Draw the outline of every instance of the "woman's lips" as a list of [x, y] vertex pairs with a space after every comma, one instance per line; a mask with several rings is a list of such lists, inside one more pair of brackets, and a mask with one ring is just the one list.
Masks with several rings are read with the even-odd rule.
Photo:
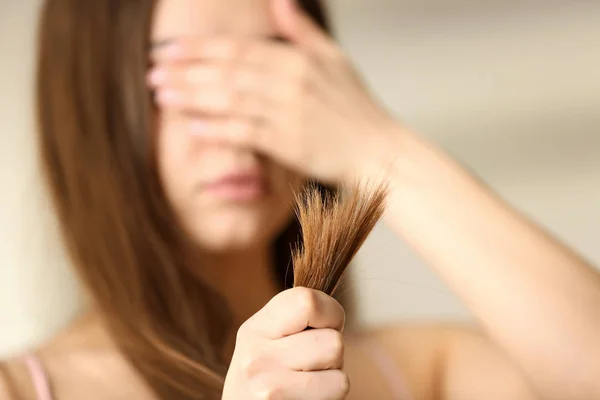
[[212, 181], [206, 183], [202, 185], [202, 191], [209, 195], [223, 200], [236, 201], [252, 201], [260, 199], [267, 194], [267, 183], [263, 174], [255, 171], [241, 171], [226, 174]]

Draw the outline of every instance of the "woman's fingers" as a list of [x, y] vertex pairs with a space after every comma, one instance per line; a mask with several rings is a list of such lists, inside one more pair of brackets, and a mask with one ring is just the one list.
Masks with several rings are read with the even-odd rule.
[[252, 120], [237, 118], [206, 118], [198, 117], [190, 119], [188, 128], [190, 134], [200, 139], [211, 142], [226, 143], [234, 146], [243, 147], [249, 147], [259, 151], [266, 151], [270, 150], [270, 144], [274, 141], [275, 137], [274, 133], [270, 125], [260, 119]]
[[199, 90], [191, 90], [183, 88], [171, 87], [158, 90], [155, 95], [156, 102], [161, 106], [169, 108], [175, 108], [195, 114], [206, 115], [222, 115], [229, 114], [234, 106], [234, 98], [233, 93], [220, 87], [209, 86]]
[[[166, 108], [174, 108], [189, 113], [193, 121], [194, 116], [207, 117], [225, 117], [229, 120], [222, 119], [210, 120], [212, 132], [205, 132], [208, 134], [220, 132], [219, 137], [225, 140], [231, 135], [235, 141], [236, 133], [245, 133], [243, 139], [249, 134], [248, 129], [254, 129], [253, 125], [266, 124], [270, 118], [267, 110], [277, 111], [278, 107], [267, 99], [247, 92], [235, 92], [218, 87], [209, 86], [201, 90], [195, 90], [171, 88], [162, 89], [156, 92], [155, 97], [157, 104]], [[245, 131], [243, 132], [238, 129], [231, 131], [231, 126], [238, 127], [237, 121], [247, 121], [248, 127], [238, 126]]]
[[155, 49], [150, 56], [155, 63], [174, 63], [184, 61], [230, 61], [236, 59], [248, 41], [241, 37], [224, 36], [218, 37], [195, 37], [181, 37], [171, 40]]
[[306, 399], [325, 400], [344, 400], [349, 390], [348, 377], [340, 369], [343, 363], [344, 346], [341, 333], [344, 323], [344, 312], [339, 303], [325, 293], [301, 287], [297, 287], [280, 293], [239, 328], [236, 339], [235, 349], [225, 382], [222, 399], [268, 399], [302, 400]]
[[224, 67], [213, 64], [194, 64], [187, 66], [165, 66], [154, 69], [148, 76], [149, 83], [155, 90], [155, 97], [158, 104], [165, 107], [178, 108], [193, 112], [251, 118], [272, 118], [284, 106], [296, 101], [301, 94], [301, 89], [296, 82], [276, 76], [270, 76], [251, 68], [239, 68], [227, 72]]
[[[273, 102], [285, 102], [296, 101], [311, 86], [311, 82], [317, 81], [318, 62], [312, 57], [296, 47], [281, 42], [262, 40], [243, 41], [223, 38], [209, 39], [196, 38], [177, 41], [180, 51], [174, 53], [180, 55], [179, 59], [171, 60], [163, 56], [148, 75], [148, 83], [155, 89], [185, 87], [189, 89], [201, 90], [207, 85], [221, 86], [233, 91], [266, 98]], [[167, 54], [172, 54], [165, 49], [160, 49]]]
[[273, 341], [272, 350], [280, 361], [286, 368], [297, 371], [313, 371], [339, 369], [343, 368], [344, 348], [344, 340], [341, 332], [334, 329], [311, 329]]
[[217, 37], [203, 38], [193, 37], [178, 39], [158, 49], [154, 52], [153, 58], [156, 65], [180, 65], [186, 63], [215, 63], [221, 65], [243, 65], [267, 72], [280, 74], [284, 76], [294, 77], [305, 73], [313, 58], [302, 49], [276, 38], [268, 39], [252, 39], [236, 37]]
[[148, 78], [159, 104], [165, 108], [184, 111], [180, 116], [195, 118], [190, 124], [190, 131], [199, 138], [248, 148], [264, 154], [291, 168], [326, 181], [332, 182], [340, 179], [342, 172], [354, 168], [354, 154], [347, 156], [363, 143], [338, 149], [345, 155], [337, 160], [331, 157], [331, 149], [349, 139], [353, 140], [359, 135], [346, 135], [340, 132], [369, 132], [369, 106], [363, 107], [362, 89], [356, 87], [356, 81], [348, 77], [348, 69], [342, 68], [334, 58], [311, 54], [304, 48], [281, 42], [245, 38], [241, 40], [218, 39], [193, 39], [180, 41], [178, 57], [160, 60]]
[[245, 323], [240, 330], [250, 329], [255, 332], [259, 332], [265, 337], [271, 339], [278, 339], [304, 331], [307, 327], [319, 329], [327, 328], [342, 331], [345, 320], [345, 314], [341, 305], [334, 299], [322, 292], [305, 288], [298, 287], [284, 291], [276, 296], [262, 309]]
[[290, 372], [271, 375], [255, 384], [254, 392], [257, 398], [292, 400], [339, 400], [347, 398], [350, 388], [350, 382], [347, 375], [343, 371], [337, 370], [325, 370], [327, 371], [303, 372]]
[[160, 65], [152, 69], [148, 75], [148, 82], [151, 87], [158, 88], [168, 86], [182, 87], [187, 85], [196, 87], [200, 87], [210, 85], [225, 85], [228, 81], [228, 69], [226, 65], [213, 62], [207, 62], [201, 63], [196, 63], [181, 64], [165, 65]]

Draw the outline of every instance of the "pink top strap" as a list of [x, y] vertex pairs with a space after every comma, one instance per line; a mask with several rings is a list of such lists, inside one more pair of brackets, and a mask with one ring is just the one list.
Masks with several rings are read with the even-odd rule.
[[[392, 391], [393, 400], [412, 400], [405, 382], [397, 366], [390, 356], [386, 353], [382, 347], [373, 340], [368, 340], [364, 342], [366, 349], [384, 376]], [[35, 392], [38, 400], [53, 400], [52, 394], [48, 377], [39, 358], [32, 354], [28, 354], [23, 358], [25, 365], [29, 372], [34, 385]]]
[[53, 400], [52, 394], [47, 374], [46, 373], [39, 358], [32, 354], [28, 354], [23, 358], [25, 365], [27, 368], [32, 379], [37, 397], [37, 400]]
[[405, 381], [397, 365], [389, 355], [378, 343], [371, 339], [368, 339], [363, 342], [366, 349], [383, 375], [389, 386], [392, 392], [392, 400], [412, 400], [412, 397], [409, 392]]

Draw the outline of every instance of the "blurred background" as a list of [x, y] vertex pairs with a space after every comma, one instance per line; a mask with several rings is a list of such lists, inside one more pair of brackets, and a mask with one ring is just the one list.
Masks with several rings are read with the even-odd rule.
[[[507, 200], [600, 266], [600, 1], [548, 0], [330, 0], [337, 36], [377, 95], [407, 124], [437, 142], [474, 171]], [[62, 248], [36, 164], [32, 104], [36, 19], [40, 0], [0, 0], [0, 252], [0, 358], [47, 338], [68, 321], [83, 303]], [[357, 265], [351, 270], [352, 284], [358, 296], [357, 321], [368, 327], [398, 320], [443, 319], [449, 320], [470, 318], [463, 306], [434, 274], [384, 226], [379, 226], [361, 251]]]

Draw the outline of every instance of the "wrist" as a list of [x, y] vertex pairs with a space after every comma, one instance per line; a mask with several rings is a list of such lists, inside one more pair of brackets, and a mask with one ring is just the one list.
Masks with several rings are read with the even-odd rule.
[[408, 133], [407, 129], [394, 119], [390, 119], [376, 126], [369, 132], [364, 135], [365, 139], [361, 147], [357, 152], [358, 156], [343, 183], [351, 184], [357, 181], [377, 181], [385, 178], [391, 171], [401, 153], [402, 143]]

